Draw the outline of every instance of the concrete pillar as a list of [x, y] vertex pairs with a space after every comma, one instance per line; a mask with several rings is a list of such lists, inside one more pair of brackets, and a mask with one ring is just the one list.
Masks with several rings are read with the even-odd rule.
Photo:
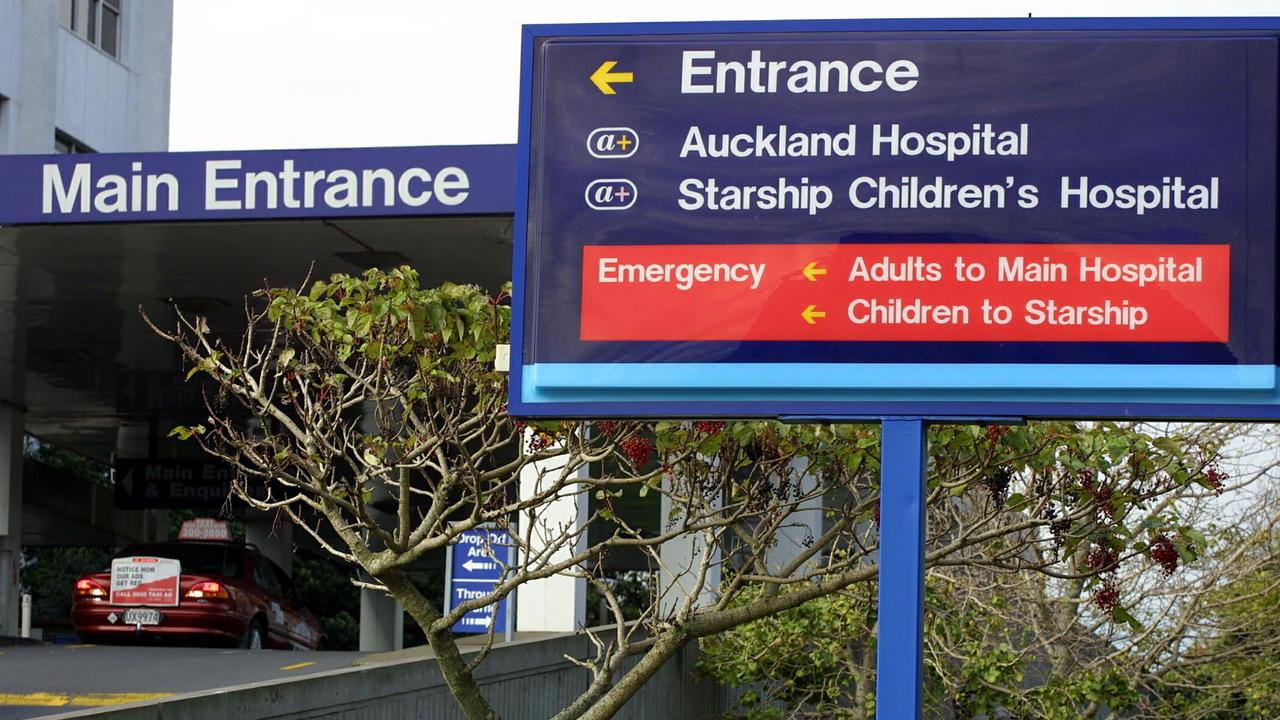
[[[775, 543], [766, 551], [766, 565], [772, 572], [777, 572], [806, 550], [809, 543], [821, 535], [823, 528], [823, 499], [820, 494], [796, 504], [793, 510], [782, 522], [775, 534]], [[819, 479], [814, 475], [806, 473], [809, 460], [801, 458], [793, 462], [789, 476], [774, 482], [789, 482], [792, 492], [791, 499], [803, 497], [815, 493], [819, 485]], [[805, 568], [797, 568], [797, 573], [802, 572]], [[820, 558], [814, 558], [811, 562], [815, 562]]]
[[[719, 545], [708, 547], [704, 533], [686, 533], [664, 543], [659, 549], [660, 564], [658, 580], [659, 608], [661, 617], [671, 617], [687, 598], [697, 592], [692, 607], [701, 607], [715, 602], [720, 587], [722, 558]], [[686, 483], [679, 483], [669, 476], [664, 476], [660, 510], [664, 530], [677, 527], [685, 521], [685, 514], [672, 503], [668, 494], [677, 487], [680, 493], [698, 492]], [[715, 495], [697, 499], [710, 507], [719, 507], [723, 502], [717, 490]], [[697, 584], [703, 562], [709, 565], [701, 587]]]
[[[19, 575], [22, 541], [22, 497], [25, 424], [24, 391], [24, 376], [26, 353], [26, 340], [25, 324], [20, 311], [0, 305], [0, 636], [15, 636], [19, 633], [20, 595]], [[9, 287], [17, 287], [19, 258], [0, 248], [0, 283], [7, 283]]]
[[[384, 593], [362, 588], [360, 613], [359, 646], [361, 652], [382, 652], [402, 649], [404, 613], [402, 605]], [[381, 431], [376, 415], [377, 405], [373, 402], [365, 402], [362, 408], [363, 414], [360, 424], [361, 432], [372, 435]], [[365, 504], [370, 518], [388, 527], [394, 526], [394, 517]], [[392, 498], [389, 489], [379, 486], [372, 489], [371, 502]]]
[[359, 648], [360, 652], [383, 652], [403, 649], [403, 630], [404, 614], [402, 606], [392, 598], [381, 592], [366, 588], [361, 588], [360, 605]]
[[[516, 606], [516, 629], [522, 631], [573, 632], [586, 625], [586, 579], [563, 575], [557, 575], [523, 584], [517, 591]], [[561, 561], [586, 548], [587, 542], [585, 527], [588, 516], [588, 494], [584, 492], [569, 495], [539, 506], [532, 518], [525, 512], [520, 515], [519, 522], [527, 525], [516, 528], [519, 537], [529, 539], [531, 557], [536, 557], [568, 532], [581, 534], [551, 554], [549, 562]], [[565, 463], [559, 459], [532, 464], [521, 470], [520, 493], [522, 498], [532, 497], [544, 488], [558, 482]], [[575, 477], [587, 478], [588, 468], [582, 467]], [[526, 442], [532, 433], [526, 432]]]
[[12, 127], [10, 152], [25, 153], [52, 153], [54, 149], [54, 130], [56, 126], [59, 13], [59, 3], [42, 0], [23, 0], [21, 12], [23, 27], [18, 65], [20, 69], [20, 84], [12, 100], [11, 117]]
[[[276, 563], [292, 577], [294, 551], [293, 542], [293, 523], [286, 517], [278, 513], [249, 509], [244, 517], [246, 538], [246, 542], [257, 546], [263, 555]], [[245, 427], [253, 439], [261, 439], [264, 435], [262, 424], [257, 418], [250, 418]]]
[[0, 405], [0, 636], [17, 636], [19, 632], [20, 594], [19, 573], [21, 556], [23, 443], [25, 413], [12, 406]]
[[246, 542], [257, 546], [262, 555], [273, 561], [292, 577], [294, 551], [293, 544], [293, 525], [288, 519], [282, 518], [277, 522], [276, 514], [250, 510], [245, 520]]

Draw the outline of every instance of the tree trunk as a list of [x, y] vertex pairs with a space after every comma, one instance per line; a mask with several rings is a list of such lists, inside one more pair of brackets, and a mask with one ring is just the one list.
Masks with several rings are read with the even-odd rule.
[[382, 582], [423, 630], [434, 653], [443, 675], [456, 701], [469, 720], [498, 720], [499, 716], [483, 696], [471, 672], [467, 670], [465, 662], [455, 642], [447, 630], [435, 632], [430, 628], [442, 617], [400, 570], [390, 570], [379, 575], [378, 580]]
[[580, 716], [581, 720], [607, 720], [615, 715], [669, 659], [682, 649], [691, 638], [684, 630], [677, 628], [670, 628], [660, 635], [655, 643], [643, 656], [636, 666], [622, 676], [615, 685], [590, 708]]

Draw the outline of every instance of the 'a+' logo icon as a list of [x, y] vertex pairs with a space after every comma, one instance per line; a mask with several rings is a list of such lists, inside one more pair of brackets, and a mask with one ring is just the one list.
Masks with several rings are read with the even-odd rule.
[[587, 138], [587, 148], [592, 157], [604, 159], [625, 158], [633, 156], [639, 145], [639, 137], [633, 129], [626, 127], [606, 127], [593, 130]]
[[598, 179], [588, 184], [585, 193], [585, 200], [587, 205], [594, 210], [627, 210], [635, 204], [637, 197], [637, 190], [635, 184], [628, 179], [616, 178]]

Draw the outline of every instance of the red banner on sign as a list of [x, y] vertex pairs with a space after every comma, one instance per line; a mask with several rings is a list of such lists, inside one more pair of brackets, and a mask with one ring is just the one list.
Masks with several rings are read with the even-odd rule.
[[581, 338], [587, 341], [650, 340], [683, 341], [756, 340], [995, 342], [1227, 342], [1229, 333], [1230, 246], [1225, 245], [951, 244], [702, 245], [586, 246], [583, 251]]

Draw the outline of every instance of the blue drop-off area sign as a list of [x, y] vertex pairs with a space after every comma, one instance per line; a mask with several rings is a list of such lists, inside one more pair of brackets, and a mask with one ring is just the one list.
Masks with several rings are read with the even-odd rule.
[[[446, 611], [467, 601], [483, 597], [492, 593], [515, 558], [515, 548], [510, 535], [507, 531], [495, 528], [476, 528], [462, 532], [449, 547]], [[466, 613], [452, 628], [455, 633], [486, 633], [505, 634], [512, 629], [512, 597], [509, 595], [498, 602]]]
[[517, 219], [511, 411], [530, 416], [732, 417], [978, 414], [1029, 417], [1280, 418], [1276, 357], [1277, 20], [1195, 19], [893, 21], [534, 26], [525, 30]]

